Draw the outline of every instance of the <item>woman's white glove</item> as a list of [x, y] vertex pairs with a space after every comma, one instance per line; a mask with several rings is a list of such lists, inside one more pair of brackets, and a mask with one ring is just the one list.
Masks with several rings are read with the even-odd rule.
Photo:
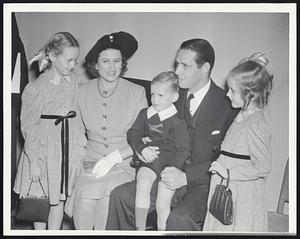
[[96, 178], [102, 177], [108, 173], [115, 164], [123, 162], [122, 161], [122, 157], [118, 149], [105, 157], [99, 160], [95, 165], [92, 171], [92, 174], [96, 175]]

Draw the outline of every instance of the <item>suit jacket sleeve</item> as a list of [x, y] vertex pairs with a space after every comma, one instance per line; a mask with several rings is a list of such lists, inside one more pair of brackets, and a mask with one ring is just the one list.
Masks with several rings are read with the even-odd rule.
[[174, 163], [177, 168], [181, 169], [184, 163], [188, 157], [190, 152], [189, 137], [188, 132], [186, 124], [184, 120], [180, 120], [175, 126], [175, 137], [174, 135], [175, 140], [176, 150], [176, 154]]
[[185, 170], [187, 182], [188, 187], [192, 186], [207, 185], [209, 184], [210, 180], [210, 174], [208, 171], [209, 168], [211, 164], [211, 160], [208, 159], [206, 160], [196, 164], [194, 164], [187, 166], [186, 171]]

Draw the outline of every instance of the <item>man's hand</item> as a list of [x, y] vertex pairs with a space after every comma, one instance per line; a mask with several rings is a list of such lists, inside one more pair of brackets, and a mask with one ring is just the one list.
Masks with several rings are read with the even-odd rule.
[[186, 174], [180, 170], [174, 167], [166, 167], [161, 173], [161, 180], [169, 189], [174, 190], [175, 190], [183, 186], [187, 185], [187, 183]]

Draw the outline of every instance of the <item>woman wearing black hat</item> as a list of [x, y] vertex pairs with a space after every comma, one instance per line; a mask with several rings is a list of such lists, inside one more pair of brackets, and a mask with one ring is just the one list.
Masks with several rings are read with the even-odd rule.
[[96, 78], [83, 85], [79, 90], [79, 97], [78, 102], [81, 113], [82, 121], [86, 130], [88, 141], [85, 158], [83, 162], [83, 173], [79, 178], [71, 198], [67, 201], [66, 211], [69, 216], [73, 216], [76, 229], [105, 229], [109, 200], [109, 196], [112, 189], [119, 185], [134, 179], [135, 173], [135, 169], [130, 166], [131, 157], [133, 153], [127, 141], [126, 133], [133, 123], [139, 111], [143, 108], [147, 107], [147, 103], [144, 88], [128, 81], [123, 79], [121, 76], [126, 71], [127, 59], [133, 55], [137, 48], [138, 44], [135, 38], [127, 32], [118, 32], [101, 37], [89, 52], [86, 57], [87, 65], [90, 71]]

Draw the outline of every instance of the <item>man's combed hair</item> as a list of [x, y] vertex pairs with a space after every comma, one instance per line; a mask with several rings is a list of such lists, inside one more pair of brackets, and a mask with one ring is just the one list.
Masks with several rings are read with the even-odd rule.
[[210, 64], [210, 68], [209, 73], [211, 72], [214, 65], [215, 59], [215, 54], [214, 50], [212, 46], [207, 40], [203, 39], [191, 39], [186, 41], [185, 41], [181, 44], [180, 49], [183, 49], [190, 50], [196, 53], [196, 57], [195, 60], [198, 66], [199, 67], [200, 67], [206, 62], [208, 62]]

